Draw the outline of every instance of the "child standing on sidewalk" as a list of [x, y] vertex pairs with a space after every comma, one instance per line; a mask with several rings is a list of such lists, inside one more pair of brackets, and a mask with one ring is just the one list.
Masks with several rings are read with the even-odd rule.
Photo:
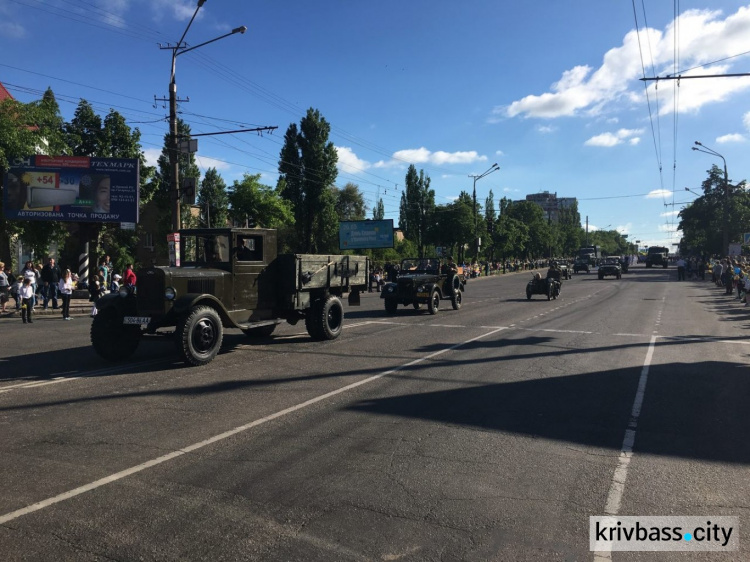
[[20, 296], [22, 304], [21, 307], [21, 315], [24, 323], [33, 323], [32, 316], [34, 300], [34, 289], [28, 276], [24, 280], [20, 290]]

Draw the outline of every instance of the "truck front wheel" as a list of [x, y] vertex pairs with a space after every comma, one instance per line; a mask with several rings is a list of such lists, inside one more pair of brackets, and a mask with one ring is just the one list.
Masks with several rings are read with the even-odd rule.
[[330, 294], [325, 300], [316, 302], [313, 306], [311, 311], [309, 324], [306, 320], [306, 326], [309, 334], [313, 339], [320, 340], [332, 340], [337, 338], [341, 333], [343, 325], [344, 313], [342, 304], [339, 298]]
[[141, 334], [140, 326], [123, 324], [123, 317], [115, 306], [110, 306], [98, 312], [94, 317], [91, 328], [91, 342], [97, 354], [108, 361], [121, 361], [126, 359], [135, 352], [140, 340]]
[[189, 313], [178, 321], [175, 334], [178, 354], [186, 363], [195, 366], [205, 365], [214, 359], [221, 347], [223, 336], [223, 328], [221, 320], [218, 314], [213, 308], [206, 306], [198, 306], [192, 308]]

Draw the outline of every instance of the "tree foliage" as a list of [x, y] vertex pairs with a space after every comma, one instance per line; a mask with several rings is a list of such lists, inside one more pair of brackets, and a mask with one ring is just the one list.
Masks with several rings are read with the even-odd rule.
[[229, 200], [225, 182], [221, 176], [215, 168], [209, 168], [206, 172], [201, 182], [197, 197], [197, 203], [200, 209], [199, 225], [202, 227], [222, 227], [226, 225], [229, 214]]
[[290, 202], [296, 224], [294, 246], [302, 252], [307, 253], [325, 252], [331, 249], [331, 245], [335, 243], [338, 226], [337, 222], [336, 199], [331, 188], [334, 186], [338, 172], [336, 165], [338, 158], [334, 145], [329, 141], [330, 125], [317, 110], [309, 108], [298, 129], [293, 123], [286, 131], [284, 144], [281, 150], [279, 165], [280, 178], [277, 186], [282, 196]]
[[399, 227], [404, 233], [405, 237], [415, 242], [420, 258], [424, 255], [425, 246], [430, 240], [430, 231], [433, 224], [433, 216], [435, 209], [435, 192], [430, 187], [430, 177], [425, 175], [422, 169], [418, 174], [413, 164], [408, 168], [405, 180], [405, 190], [401, 195]]
[[241, 181], [235, 180], [228, 193], [228, 199], [231, 206], [229, 213], [233, 221], [242, 226], [252, 226], [267, 228], [278, 228], [295, 222], [290, 203], [271, 187], [260, 183], [260, 174], [252, 175], [246, 173]]

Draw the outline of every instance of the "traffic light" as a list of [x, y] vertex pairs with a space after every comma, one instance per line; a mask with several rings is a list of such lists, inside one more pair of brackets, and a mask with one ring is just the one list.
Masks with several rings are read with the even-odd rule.
[[196, 205], [196, 178], [192, 177], [188, 177], [183, 180], [182, 190], [183, 198], [184, 202], [189, 205]]

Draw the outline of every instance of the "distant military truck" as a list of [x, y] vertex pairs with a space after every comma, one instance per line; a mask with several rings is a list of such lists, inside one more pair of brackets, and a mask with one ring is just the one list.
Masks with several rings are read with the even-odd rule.
[[119, 294], [106, 295], [97, 303], [98, 313], [92, 322], [91, 341], [96, 353], [108, 360], [124, 360], [134, 352], [143, 337], [165, 335], [164, 328], [174, 328], [165, 334], [172, 337], [179, 357], [190, 365], [199, 366], [211, 362], [220, 350], [225, 328], [238, 328], [250, 336], [270, 336], [277, 325], [285, 321], [291, 324], [304, 320], [307, 331], [314, 340], [332, 340], [340, 335], [345, 317], [341, 297], [349, 293], [349, 305], [359, 305], [359, 292], [365, 290], [369, 274], [369, 259], [361, 256], [277, 254], [277, 234], [274, 229], [190, 229], [180, 231], [180, 267], [151, 267], [137, 271], [137, 287], [121, 287]]
[[645, 261], [646, 267], [648, 268], [661, 265], [663, 268], [667, 268], [669, 251], [666, 247], [651, 246], [648, 249]]

